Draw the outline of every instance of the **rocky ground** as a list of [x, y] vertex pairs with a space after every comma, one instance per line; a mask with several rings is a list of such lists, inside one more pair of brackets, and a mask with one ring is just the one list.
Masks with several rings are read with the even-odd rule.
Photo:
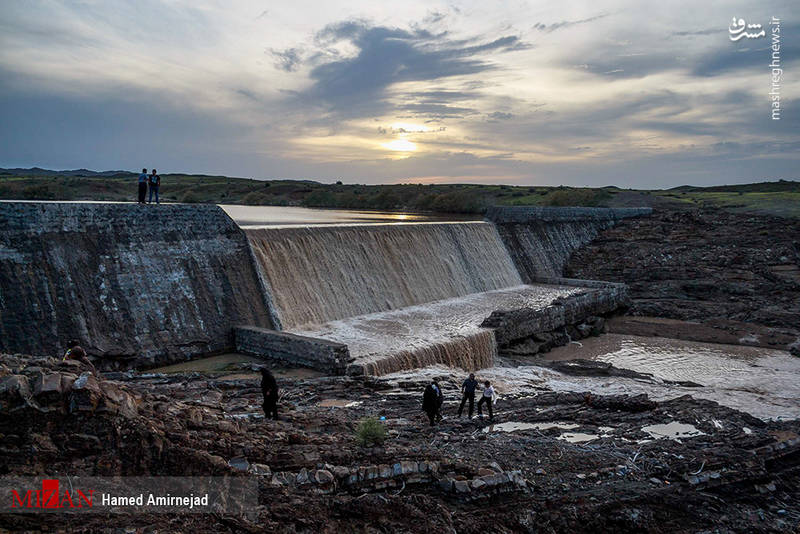
[[617, 323], [611, 331], [643, 335], [659, 335], [702, 341], [746, 344], [791, 350], [800, 356], [800, 220], [796, 219], [734, 213], [717, 209], [681, 210], [664, 208], [655, 210], [652, 216], [624, 220], [575, 253], [566, 267], [566, 276], [627, 283], [633, 302], [630, 315], [663, 318], [702, 324], [682, 325], [678, 323], [638, 318]]
[[[0, 468], [2, 475], [67, 474], [80, 475], [224, 475], [257, 477], [260, 486], [256, 516], [70, 516], [33, 514], [0, 516], [0, 530], [94, 532], [475, 532], [796, 532], [800, 525], [800, 421], [766, 422], [710, 402], [683, 397], [657, 404], [642, 396], [597, 396], [584, 393], [559, 393], [538, 389], [506, 393], [497, 406], [496, 422], [541, 424], [506, 433], [486, 419], [455, 418], [459, 377], [442, 375], [446, 418], [437, 428], [430, 428], [420, 410], [423, 379], [343, 377], [281, 378], [280, 422], [263, 419], [259, 381], [250, 364], [227, 375], [116, 373], [94, 378], [79, 363], [5, 355], [0, 361]], [[384, 417], [389, 437], [382, 446], [361, 447], [354, 438], [357, 422], [365, 416]], [[702, 434], [678, 439], [654, 439], [645, 426], [676, 422], [692, 425]]]

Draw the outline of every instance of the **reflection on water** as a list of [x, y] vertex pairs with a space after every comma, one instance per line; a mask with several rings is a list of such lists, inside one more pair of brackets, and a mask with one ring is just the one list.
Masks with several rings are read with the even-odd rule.
[[321, 209], [316, 209], [299, 207], [275, 206], [220, 205], [226, 212], [239, 226], [248, 228], [293, 225], [337, 224], [402, 223], [439, 222], [481, 220], [481, 216], [477, 215], [449, 214], [426, 214], [377, 211]]
[[564, 429], [564, 430], [577, 428], [579, 425], [572, 423], [561, 422], [543, 423], [506, 422], [484, 427], [483, 432], [510, 432], [535, 429], [538, 430], [545, 430], [555, 428]]
[[699, 430], [693, 425], [677, 422], [662, 424], [656, 424], [643, 427], [642, 430], [657, 439], [665, 438], [670, 439], [677, 439], [705, 435], [705, 433]]
[[[530, 430], [547, 430], [551, 429], [568, 430], [578, 428], [580, 425], [574, 423], [560, 422], [544, 422], [536, 423], [514, 422], [507, 422], [487, 426], [483, 428], [483, 433], [496, 432], [510, 432]], [[556, 438], [575, 443], [581, 443], [591, 441], [607, 435], [614, 430], [610, 427], [598, 427], [598, 433], [570, 432], [563, 432]]]

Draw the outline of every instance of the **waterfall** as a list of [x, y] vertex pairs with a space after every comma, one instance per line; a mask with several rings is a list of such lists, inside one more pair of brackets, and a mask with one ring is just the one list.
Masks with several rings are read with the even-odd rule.
[[400, 349], [384, 355], [379, 359], [361, 361], [357, 364], [362, 366], [365, 374], [376, 375], [381, 375], [407, 369], [420, 368], [436, 364], [443, 364], [453, 368], [458, 368], [471, 372], [492, 366], [497, 352], [497, 347], [492, 330], [481, 329], [469, 334], [455, 337], [443, 342], [437, 342], [405, 349]]
[[402, 308], [439, 300], [520, 285], [520, 276], [494, 224], [482, 222], [462, 223], [328, 226], [250, 229], [246, 232], [269, 291], [282, 328], [288, 330], [349, 317]]

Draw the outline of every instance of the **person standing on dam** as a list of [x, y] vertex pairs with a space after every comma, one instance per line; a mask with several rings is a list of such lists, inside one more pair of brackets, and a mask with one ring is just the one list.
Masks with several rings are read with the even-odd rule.
[[157, 173], [156, 169], [153, 169], [151, 174], [149, 178], [149, 203], [152, 203], [153, 199], [153, 195], [155, 192], [155, 199], [157, 204], [160, 204], [159, 199], [160, 176]]
[[463, 382], [461, 390], [462, 392], [462, 398], [458, 412], [458, 417], [462, 417], [463, 410], [466, 402], [469, 401], [468, 417], [471, 419], [473, 416], [475, 400], [475, 392], [479, 384], [475, 377], [474, 373], [470, 373], [469, 377]]
[[145, 204], [148, 186], [147, 185], [148, 180], [147, 169], [143, 168], [141, 173], [138, 178], [138, 203]]
[[277, 409], [278, 395], [278, 387], [274, 376], [269, 369], [262, 368], [261, 372], [262, 376], [261, 387], [263, 395], [263, 407], [266, 418], [278, 419]]
[[430, 426], [434, 426], [437, 420], [441, 420], [440, 410], [443, 403], [443, 396], [437, 379], [435, 377], [430, 384], [426, 388], [423, 395], [423, 401], [422, 408], [428, 417], [430, 422]]
[[477, 405], [478, 415], [482, 417], [482, 406], [485, 402], [487, 404], [488, 412], [490, 420], [493, 420], [493, 403], [495, 392], [489, 381], [485, 381], [483, 393]]

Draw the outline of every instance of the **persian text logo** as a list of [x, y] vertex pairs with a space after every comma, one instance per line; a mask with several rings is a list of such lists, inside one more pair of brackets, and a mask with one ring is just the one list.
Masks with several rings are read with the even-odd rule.
[[93, 498], [94, 490], [89, 490], [88, 495], [81, 490], [77, 490], [71, 493], [68, 489], [64, 489], [63, 493], [59, 492], [59, 479], [44, 479], [42, 482], [42, 488], [34, 490], [11, 490], [12, 508], [43, 508], [48, 509], [93, 507]]
[[[761, 24], [746, 24], [744, 20], [740, 18], [738, 19], [734, 16], [729, 27], [729, 37], [731, 41], [737, 41], [743, 38], [754, 39], [764, 37], [766, 36], [765, 30], [763, 29]], [[751, 32], [744, 30], [761, 30]]]

